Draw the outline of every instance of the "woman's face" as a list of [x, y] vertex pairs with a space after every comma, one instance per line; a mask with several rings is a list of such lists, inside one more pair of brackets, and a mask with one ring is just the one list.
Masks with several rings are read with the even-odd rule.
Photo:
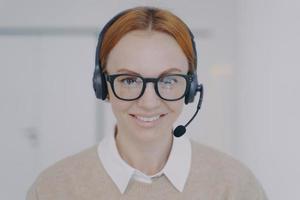
[[[187, 74], [188, 68], [188, 62], [186, 57], [174, 38], [164, 33], [155, 31], [139, 31], [132, 31], [125, 35], [116, 45], [112, 50], [109, 55], [107, 62], [106, 70], [109, 75], [122, 73], [131, 74], [138, 74], [145, 78], [149, 77], [156, 78], [163, 74]], [[110, 84], [108, 84], [109, 100], [111, 104], [113, 112], [117, 120], [118, 134], [125, 134], [132, 139], [146, 141], [153, 141], [161, 138], [171, 133], [173, 123], [175, 122], [182, 110], [184, 99], [176, 101], [166, 101], [161, 99], [155, 92], [153, 83], [148, 83], [143, 96], [136, 100], [132, 101], [124, 101], [115, 97], [112, 91]]]

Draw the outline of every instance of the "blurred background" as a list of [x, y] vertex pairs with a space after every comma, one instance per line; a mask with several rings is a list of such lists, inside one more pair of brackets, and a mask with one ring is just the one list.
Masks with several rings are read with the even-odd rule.
[[[97, 38], [102, 26], [119, 11], [135, 6], [146, 5], [156, 6], [170, 10], [180, 17], [188, 24], [195, 36], [198, 52], [198, 77], [205, 87], [204, 101], [200, 113], [187, 130], [188, 135], [199, 142], [210, 145], [239, 159], [251, 169], [263, 186], [269, 198], [273, 200], [292, 199], [300, 199], [300, 147], [299, 143], [300, 137], [300, 92], [300, 62], [299, 58], [300, 38], [300, 2], [296, 0], [180, 0], [87, 0], [83, 1], [59, 0], [44, 1], [38, 0], [0, 0], [0, 163], [0, 199], [18, 200], [24, 198], [27, 190], [41, 171], [58, 160], [98, 143], [104, 135], [112, 132], [115, 119], [110, 110], [110, 105], [96, 99], [92, 87], [92, 75], [94, 68], [94, 57]], [[185, 107], [183, 115], [178, 119], [177, 124], [186, 124], [196, 109], [195, 103]]]

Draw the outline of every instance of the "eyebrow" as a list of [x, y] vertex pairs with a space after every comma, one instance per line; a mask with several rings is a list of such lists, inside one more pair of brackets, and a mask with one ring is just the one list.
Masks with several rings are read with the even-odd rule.
[[[159, 76], [167, 74], [174, 72], [181, 72], [183, 71], [177, 68], [171, 68], [169, 69], [168, 69], [164, 71], [160, 74], [159, 75]], [[138, 73], [128, 69], [124, 68], [117, 70], [117, 72], [128, 73], [130, 74], [142, 76], [142, 75]]]

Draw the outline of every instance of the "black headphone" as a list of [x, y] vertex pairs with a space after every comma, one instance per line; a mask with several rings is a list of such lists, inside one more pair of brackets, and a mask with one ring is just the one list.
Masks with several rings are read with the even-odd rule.
[[[106, 79], [102, 69], [101, 59], [99, 59], [100, 51], [103, 41], [104, 36], [106, 32], [114, 22], [118, 20], [118, 19], [129, 11], [130, 10], [126, 10], [121, 12], [114, 17], [109, 21], [105, 25], [100, 33], [98, 38], [98, 42], [96, 50], [95, 61], [95, 68], [93, 78], [93, 87], [97, 98], [103, 100], [107, 99], [108, 92]], [[187, 73], [190, 75], [189, 83], [185, 96], [185, 104], [187, 104], [193, 102], [197, 92], [201, 92], [201, 96], [202, 94], [202, 88], [201, 91], [198, 89], [203, 87], [201, 86], [203, 85], [198, 85], [198, 82], [197, 75], [196, 71], [195, 71]], [[191, 38], [193, 50], [195, 56], [195, 60], [194, 61], [196, 67], [197, 65], [197, 53], [194, 40], [194, 37], [191, 31], [188, 29]], [[201, 97], [201, 101], [202, 103], [202, 99]]]

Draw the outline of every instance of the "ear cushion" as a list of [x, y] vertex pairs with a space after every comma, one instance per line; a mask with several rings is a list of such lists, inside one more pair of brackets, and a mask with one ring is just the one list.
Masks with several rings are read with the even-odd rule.
[[192, 79], [188, 87], [185, 97], [185, 104], [186, 104], [190, 103], [194, 101], [194, 98], [197, 92], [198, 83], [197, 74], [194, 72], [188, 74], [191, 75]]
[[108, 93], [107, 88], [107, 84], [105, 80], [104, 74], [100, 71], [99, 65], [96, 65], [94, 72], [93, 81], [93, 86], [95, 93], [95, 94], [98, 99], [105, 100], [107, 96]]
[[193, 72], [189, 72], [188, 75], [191, 75], [192, 79], [192, 80], [189, 84], [185, 98], [185, 104], [186, 104], [190, 103], [194, 101], [194, 97], [196, 96], [198, 85], [197, 73], [196, 71], [198, 58], [197, 60], [197, 52], [196, 45], [194, 40], [194, 36], [190, 29], [188, 29], [189, 33], [191, 38], [193, 51], [195, 56], [194, 59], [194, 67], [195, 67]]

